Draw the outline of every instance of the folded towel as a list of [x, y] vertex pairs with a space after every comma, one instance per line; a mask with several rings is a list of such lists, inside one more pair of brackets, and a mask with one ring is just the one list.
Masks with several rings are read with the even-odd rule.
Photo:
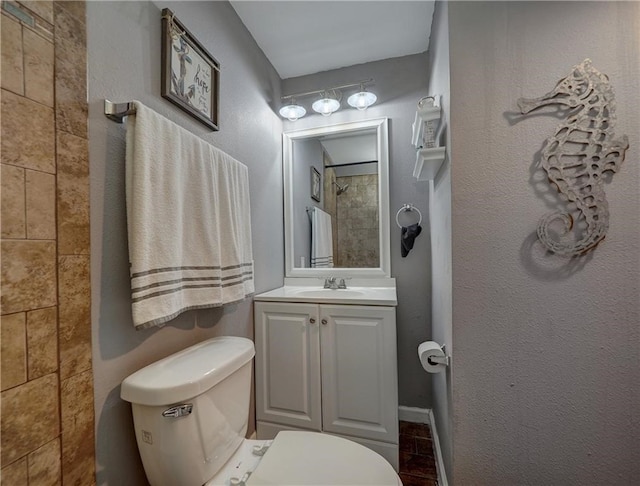
[[249, 198], [248, 171], [246, 166], [138, 102], [135, 102], [136, 114], [127, 120], [126, 168], [126, 190], [133, 319], [136, 329], [164, 324], [186, 310], [218, 306], [241, 300], [254, 291]]
[[401, 227], [401, 253], [402, 257], [406, 257], [414, 245], [415, 238], [421, 233], [422, 229], [420, 225], [416, 223], [406, 227]]
[[312, 214], [312, 234], [311, 265], [312, 268], [333, 268], [333, 243], [331, 217], [329, 214], [317, 207], [315, 207]]

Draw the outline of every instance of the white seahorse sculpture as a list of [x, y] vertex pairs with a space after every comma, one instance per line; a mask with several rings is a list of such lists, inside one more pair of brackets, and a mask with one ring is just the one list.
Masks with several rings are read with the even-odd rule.
[[549, 226], [554, 220], [562, 220], [565, 234], [573, 229], [574, 217], [568, 212], [554, 211], [542, 217], [537, 228], [538, 237], [547, 249], [557, 254], [569, 256], [581, 255], [593, 249], [605, 238], [609, 224], [609, 212], [604, 187], [603, 174], [607, 171], [617, 172], [629, 146], [627, 135], [615, 140], [615, 96], [607, 76], [593, 67], [590, 58], [573, 67], [569, 75], [559, 81], [553, 90], [540, 98], [530, 99], [520, 98], [517, 102], [521, 113], [526, 114], [545, 105], [558, 104], [567, 106], [571, 110], [566, 120], [557, 127], [554, 134], [548, 139], [542, 153], [541, 162], [551, 184], [576, 207], [578, 218], [583, 218], [587, 228], [577, 239], [562, 238], [558, 241], [550, 235]]

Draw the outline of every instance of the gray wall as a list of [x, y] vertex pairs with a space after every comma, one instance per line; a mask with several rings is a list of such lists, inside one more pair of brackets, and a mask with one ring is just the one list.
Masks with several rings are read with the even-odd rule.
[[[373, 77], [376, 83], [369, 88], [379, 97], [376, 104], [362, 112], [349, 107], [344, 96], [342, 101], [343, 109], [326, 118], [308, 109], [309, 115], [295, 122], [284, 121], [285, 131], [366, 119], [384, 117], [389, 117], [390, 163], [391, 264], [392, 276], [397, 279], [398, 295], [397, 322], [399, 390], [399, 404], [409, 406], [431, 408], [430, 380], [420, 365], [417, 355], [417, 345], [431, 337], [431, 262], [428, 207], [429, 190], [427, 182], [418, 182], [412, 177], [415, 161], [415, 150], [411, 144], [412, 125], [418, 100], [427, 94], [427, 53], [414, 55], [363, 64], [301, 77], [283, 80], [282, 89], [284, 95], [346, 84]], [[396, 213], [404, 203], [413, 203], [423, 214], [422, 233], [416, 240], [414, 248], [406, 258], [400, 256], [400, 230], [395, 221]]]
[[[452, 332], [452, 285], [451, 234], [451, 160], [455, 165], [455, 155], [451, 151], [451, 131], [448, 126], [450, 118], [449, 41], [448, 16], [448, 3], [437, 1], [435, 9], [430, 41], [429, 58], [429, 93], [441, 95], [442, 121], [444, 128], [441, 141], [447, 148], [448, 158], [431, 187], [429, 204], [431, 228], [432, 262], [432, 339], [441, 344], [445, 344], [448, 354], [454, 355]], [[433, 396], [432, 408], [447, 477], [451, 478], [452, 468], [452, 403], [451, 374], [455, 367], [455, 358], [445, 372], [432, 375]]]
[[[453, 306], [454, 484], [525, 485], [635, 485], [640, 484], [640, 423], [637, 412], [640, 401], [640, 103], [640, 3], [634, 2], [453, 2], [449, 4], [451, 79]], [[538, 219], [552, 208], [535, 188], [535, 163], [543, 144], [562, 119], [550, 108], [544, 114], [519, 117], [515, 112], [518, 97], [537, 97], [547, 92], [578, 63], [589, 56], [598, 70], [609, 75], [617, 96], [618, 135], [628, 134], [630, 147], [620, 172], [605, 186], [610, 209], [610, 228], [606, 239], [590, 255], [572, 259], [558, 258], [541, 250], [535, 234]]]
[[[283, 254], [281, 140], [282, 124], [274, 109], [280, 98], [280, 79], [228, 4], [222, 2], [87, 2], [88, 44], [89, 124], [91, 187], [92, 324], [97, 448], [97, 485], [135, 485], [146, 484], [136, 447], [129, 404], [119, 398], [121, 380], [139, 368], [208, 337], [225, 334], [253, 337], [253, 315], [251, 301], [212, 310], [192, 311], [182, 315], [161, 329], [134, 331], [131, 320], [124, 192], [124, 145], [125, 127], [104, 118], [102, 107], [104, 97], [118, 102], [137, 99], [248, 165], [251, 194], [252, 231], [257, 292], [280, 286], [283, 278]], [[163, 7], [169, 7], [221, 64], [220, 132], [213, 132], [160, 96], [160, 16]]]

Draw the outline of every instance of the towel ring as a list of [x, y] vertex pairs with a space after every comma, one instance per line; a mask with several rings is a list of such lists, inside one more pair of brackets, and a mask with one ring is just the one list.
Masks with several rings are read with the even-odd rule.
[[411, 204], [404, 204], [398, 211], [396, 215], [396, 221], [397, 225], [401, 228], [404, 227], [400, 224], [399, 220], [399, 216], [402, 211], [415, 211], [417, 212], [419, 216], [419, 220], [417, 224], [420, 225], [422, 221], [422, 215], [418, 208], [417, 208]]

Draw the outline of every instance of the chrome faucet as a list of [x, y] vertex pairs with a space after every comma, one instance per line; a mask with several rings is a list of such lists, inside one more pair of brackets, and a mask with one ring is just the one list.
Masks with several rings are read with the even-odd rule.
[[336, 281], [336, 277], [329, 277], [325, 279], [324, 286], [325, 289], [338, 289], [338, 285]]
[[347, 288], [345, 279], [343, 278], [340, 279], [339, 284], [336, 277], [329, 277], [325, 279], [324, 286], [325, 289], [330, 289], [334, 290], [339, 289], [345, 289]]

